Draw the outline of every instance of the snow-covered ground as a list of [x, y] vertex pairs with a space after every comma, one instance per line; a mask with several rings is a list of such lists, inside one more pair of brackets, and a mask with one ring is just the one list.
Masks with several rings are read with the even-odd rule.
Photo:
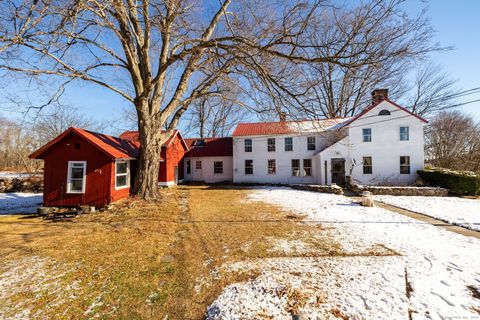
[[430, 216], [453, 224], [480, 231], [480, 200], [472, 199], [466, 199], [454, 197], [432, 197], [410, 196], [393, 196], [383, 195], [381, 196], [375, 196], [375, 200], [379, 201], [399, 207]]
[[[304, 258], [274, 258], [263, 260], [248, 261], [224, 267], [237, 271], [253, 269], [260, 271], [260, 276], [252, 280], [227, 286], [208, 309], [208, 319], [292, 319], [291, 314], [303, 314], [310, 319], [480, 319], [480, 300], [472, 295], [472, 290], [480, 290], [480, 240], [451, 232], [381, 208], [370, 208], [359, 206], [350, 199], [342, 196], [278, 188], [252, 190], [251, 200], [267, 202], [306, 215], [307, 219], [315, 223], [321, 223], [325, 231], [342, 246], [344, 254], [339, 256], [323, 256]], [[391, 254], [379, 255], [371, 252], [371, 248], [382, 246]]]
[[32, 176], [37, 176], [42, 174], [34, 173], [16, 172], [0, 171], [0, 179], [3, 178], [11, 179], [16, 178], [26, 178]]
[[36, 193], [0, 193], [0, 215], [6, 214], [19, 213], [35, 213], [37, 208], [42, 202], [43, 198], [42, 194]]

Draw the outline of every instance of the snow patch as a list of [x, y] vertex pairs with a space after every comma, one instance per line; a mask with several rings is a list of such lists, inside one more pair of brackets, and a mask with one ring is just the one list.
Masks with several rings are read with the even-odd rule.
[[33, 193], [0, 193], [0, 215], [6, 214], [21, 213], [35, 213], [38, 206], [42, 204], [43, 198], [43, 194]]
[[383, 195], [381, 196], [375, 196], [374, 199], [385, 203], [426, 215], [457, 225], [467, 228], [480, 231], [480, 200], [472, 199], [467, 199], [455, 197], [433, 197], [411, 196], [393, 196]]

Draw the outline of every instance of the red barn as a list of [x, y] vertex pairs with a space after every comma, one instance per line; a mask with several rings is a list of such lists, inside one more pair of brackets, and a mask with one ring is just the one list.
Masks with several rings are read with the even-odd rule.
[[[171, 135], [162, 146], [161, 155], [162, 159], [160, 165], [158, 182], [162, 186], [170, 186], [175, 185], [183, 180], [184, 175], [183, 172], [183, 158], [185, 154], [189, 150], [188, 146], [178, 130], [174, 130]], [[132, 141], [139, 144], [139, 136], [138, 131], [126, 131], [120, 135], [120, 138]]]
[[[110, 203], [129, 196], [134, 177], [139, 146], [138, 140], [120, 138], [76, 128], [70, 128], [56, 138], [30, 155], [30, 159], [44, 159], [44, 206], [76, 206], [83, 205], [104, 206]], [[176, 130], [162, 147], [162, 163], [159, 178], [159, 185], [171, 185], [181, 178], [179, 174], [175, 177], [175, 170], [182, 166], [181, 159], [188, 148], [179, 133]], [[167, 159], [170, 155], [171, 159]]]

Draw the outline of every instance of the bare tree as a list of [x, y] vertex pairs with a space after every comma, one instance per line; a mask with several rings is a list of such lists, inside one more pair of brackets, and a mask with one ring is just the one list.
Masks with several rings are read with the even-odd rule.
[[[355, 8], [344, 6], [333, 6], [328, 0], [291, 0], [287, 1], [247, 0], [240, 1], [222, 0], [207, 5], [202, 2], [185, 0], [66, 0], [26, 0], [22, 1], [6, 0], [1, 3], [2, 17], [0, 31], [0, 70], [43, 79], [56, 77], [63, 80], [55, 94], [61, 93], [68, 84], [85, 81], [115, 92], [136, 107], [141, 145], [134, 191], [145, 199], [158, 197], [157, 182], [161, 145], [169, 131], [174, 129], [190, 105], [197, 99], [222, 95], [222, 82], [281, 102], [287, 107], [302, 104], [300, 97], [306, 92], [298, 89], [298, 75], [311, 65], [327, 63], [347, 67], [379, 63], [381, 57], [398, 56], [412, 57], [439, 48], [430, 43], [431, 31], [424, 17], [410, 19], [402, 9], [402, 0], [371, 0]], [[169, 129], [162, 135], [162, 127]]]
[[30, 171], [38, 169], [38, 162], [28, 159], [28, 155], [38, 146], [37, 142], [29, 131], [27, 126], [0, 117], [0, 168], [10, 170], [25, 170]]
[[70, 127], [77, 127], [95, 131], [101, 131], [107, 126], [103, 123], [101, 123], [83, 114], [82, 111], [77, 108], [56, 105], [53, 109], [46, 113], [47, 110], [42, 110], [37, 117], [33, 119], [31, 127], [32, 134], [35, 136], [40, 145], [46, 144], [60, 134]]
[[426, 152], [428, 161], [433, 165], [439, 167], [459, 170], [480, 171], [480, 125], [472, 119], [472, 117], [457, 110], [451, 111], [442, 111], [433, 118], [426, 129]]
[[417, 70], [412, 91], [413, 91], [412, 97], [408, 100], [409, 108], [415, 113], [422, 116], [427, 116], [449, 108], [454, 104], [457, 95], [459, 91], [455, 86], [456, 84], [456, 80], [451, 78], [449, 75], [442, 70], [441, 66], [428, 62], [418, 69]]

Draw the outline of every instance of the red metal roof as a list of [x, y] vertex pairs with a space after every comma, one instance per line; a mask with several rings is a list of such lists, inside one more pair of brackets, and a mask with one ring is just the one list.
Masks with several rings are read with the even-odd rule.
[[[189, 152], [185, 155], [188, 157], [197, 157], [220, 156], [233, 156], [233, 145], [231, 137], [226, 137], [224, 138], [199, 138], [185, 139], [185, 141], [189, 147]], [[198, 140], [204, 140], [204, 146], [194, 146], [194, 142]]]
[[137, 142], [124, 139], [77, 128], [71, 127], [54, 139], [30, 155], [28, 156], [31, 158], [38, 159], [42, 159], [44, 153], [51, 147], [63, 139], [68, 133], [73, 133], [78, 135], [90, 142], [108, 156], [116, 159], [137, 158], [139, 145]]
[[[182, 142], [188, 151], [188, 145], [183, 138], [180, 133], [179, 130], [175, 129], [170, 136], [163, 144], [162, 146], [169, 146], [176, 136], [178, 134]], [[138, 131], [124, 131], [120, 136], [120, 138], [133, 141], [139, 141], [139, 135]], [[162, 131], [164, 135], [167, 131]]]
[[290, 134], [306, 132], [322, 131], [330, 129], [340, 123], [347, 121], [349, 118], [335, 118], [331, 119], [312, 120], [292, 121], [269, 122], [249, 123], [239, 123], [234, 131], [232, 136], [241, 136], [264, 135], [273, 135]]

